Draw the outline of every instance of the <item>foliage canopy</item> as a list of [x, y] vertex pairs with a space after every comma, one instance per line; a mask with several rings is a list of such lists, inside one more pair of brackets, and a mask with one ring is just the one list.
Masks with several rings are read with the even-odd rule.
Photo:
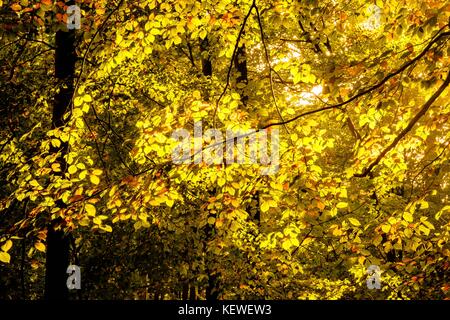
[[[81, 29], [74, 32], [76, 60], [72, 101], [63, 126], [52, 127], [52, 103], [64, 85], [54, 74], [55, 32], [66, 31], [66, 3], [47, 0], [5, 0], [1, 2], [0, 67], [1, 124], [0, 129], [0, 298], [42, 297], [48, 221], [61, 218], [60, 227], [73, 238], [71, 261], [82, 266], [83, 298], [181, 298], [189, 287], [203, 300], [212, 289], [220, 299], [439, 299], [448, 298], [450, 183], [450, 45], [450, 6], [447, 1], [421, 0], [364, 1], [360, 0], [202, 0], [76, 1], [82, 12]], [[204, 129], [255, 129], [280, 131], [280, 166], [276, 174], [261, 176], [259, 165], [225, 164], [174, 164], [170, 156], [176, 143], [170, 136], [178, 128], [192, 129], [196, 121], [201, 121]], [[368, 290], [365, 284], [369, 265], [381, 266], [382, 290]]]

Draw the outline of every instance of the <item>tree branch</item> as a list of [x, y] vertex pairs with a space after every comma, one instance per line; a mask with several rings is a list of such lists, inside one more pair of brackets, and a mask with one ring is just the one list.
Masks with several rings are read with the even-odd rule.
[[364, 177], [368, 175], [376, 165], [378, 165], [381, 160], [385, 157], [387, 153], [396, 147], [399, 142], [414, 126], [426, 113], [431, 106], [442, 93], [446, 89], [450, 83], [450, 70], [445, 80], [439, 88], [428, 101], [424, 104], [420, 110], [411, 120], [405, 129], [403, 129], [390, 145], [388, 145], [370, 165], [359, 174], [354, 174], [355, 177]]
[[244, 31], [247, 21], [250, 16], [253, 9], [254, 7], [255, 9], [256, 4], [255, 0], [253, 0], [253, 1], [248, 11], [246, 16], [245, 16], [239, 32], [231, 59], [227, 74], [226, 83], [226, 84], [223, 90], [216, 103], [216, 104], [213, 115], [213, 127], [215, 127], [215, 119], [218, 107], [220, 101], [224, 95], [229, 85], [230, 78], [234, 60], [238, 49], [240, 40]]
[[434, 38], [424, 49], [418, 56], [402, 65], [399, 69], [390, 73], [378, 83], [358, 93], [352, 97], [345, 101], [341, 102], [337, 104], [328, 106], [314, 110], [307, 111], [285, 121], [272, 123], [265, 126], [259, 129], [266, 129], [273, 126], [277, 126], [286, 124], [294, 121], [305, 116], [317, 113], [328, 110], [334, 109], [338, 109], [348, 104], [369, 93], [379, 88], [385, 84], [388, 80], [396, 76], [401, 73], [405, 70], [423, 57], [431, 48], [437, 41], [443, 37], [450, 35], [450, 32], [444, 32]]

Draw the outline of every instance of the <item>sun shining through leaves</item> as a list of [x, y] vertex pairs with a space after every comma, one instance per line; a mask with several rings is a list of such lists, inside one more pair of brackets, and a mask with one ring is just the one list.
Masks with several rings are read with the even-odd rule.
[[[0, 0], [0, 112], [0, 299], [57, 297], [99, 299], [448, 299], [450, 179], [450, 4], [440, 0], [394, 1], [207, 0], [77, 1]], [[81, 289], [68, 290], [65, 281], [68, 270], [81, 270]], [[70, 5], [78, 5], [80, 15], [79, 28], [68, 28]]]

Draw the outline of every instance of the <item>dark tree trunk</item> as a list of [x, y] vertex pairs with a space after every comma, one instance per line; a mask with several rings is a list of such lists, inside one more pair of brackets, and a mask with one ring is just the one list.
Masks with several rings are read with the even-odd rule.
[[210, 271], [208, 271], [208, 285], [206, 289], [206, 300], [210, 301], [214, 301], [218, 299], [219, 293], [219, 278], [217, 273], [212, 275]]
[[193, 284], [191, 287], [190, 285], [189, 292], [189, 300], [196, 300], [196, 288]]
[[202, 57], [202, 72], [204, 76], [211, 76], [212, 74], [212, 63], [210, 59], [209, 48], [209, 42], [207, 37], [204, 37], [206, 38], [202, 40], [200, 45], [200, 49]]
[[[64, 220], [60, 218], [52, 220], [49, 224], [47, 234], [46, 272], [45, 279], [45, 299], [52, 300], [63, 300], [68, 299], [67, 276], [66, 271], [69, 264], [69, 251], [70, 241], [68, 236], [64, 231]], [[75, 64], [76, 58], [74, 44], [75, 30], [57, 31], [56, 35], [55, 68], [55, 76], [58, 81], [59, 91], [56, 95], [54, 100], [52, 120], [52, 128], [58, 128], [64, 126], [65, 122], [64, 117], [69, 108], [74, 91], [74, 86]], [[57, 160], [61, 168], [61, 174], [64, 174], [67, 165], [64, 159], [68, 147], [67, 143], [62, 143], [59, 148], [52, 148], [50, 151], [55, 153], [59, 152], [59, 156]], [[60, 207], [65, 207], [61, 201], [55, 204]], [[73, 1], [66, 1], [67, 6], [73, 4]]]
[[182, 300], [186, 300], [188, 299], [189, 287], [189, 283], [187, 282], [183, 284], [182, 293]]
[[[212, 76], [212, 67], [211, 56], [209, 52], [209, 41], [207, 36], [200, 42], [200, 49], [202, 60], [202, 72], [204, 76], [208, 77]], [[208, 283], [205, 290], [206, 300], [217, 300], [219, 292], [219, 277], [217, 273], [213, 274], [210, 270], [208, 265], [207, 267]], [[214, 226], [206, 225], [205, 230], [207, 242], [213, 237], [215, 233]], [[195, 287], [191, 287], [190, 294], [190, 299], [195, 301]], [[215, 196], [217, 191], [214, 187], [210, 192], [210, 196]], [[209, 91], [204, 98], [207, 101], [209, 101]], [[216, 218], [216, 214], [211, 214], [210, 217]]]
[[[248, 75], [247, 64], [245, 44], [237, 49], [234, 63], [237, 74], [236, 80], [236, 84], [239, 89], [238, 90], [241, 96], [241, 101], [245, 108], [246, 106], [247, 108], [248, 96], [246, 92], [245, 87], [248, 83]], [[260, 203], [259, 198], [259, 192], [257, 191], [252, 194], [252, 202], [247, 209], [249, 213], [253, 214], [253, 218], [256, 223], [260, 224], [260, 211], [259, 207]], [[254, 206], [251, 204], [254, 203]]]
[[239, 89], [238, 90], [241, 96], [241, 101], [245, 107], [247, 106], [248, 96], [245, 91], [245, 87], [248, 83], [248, 74], [247, 67], [246, 52], [245, 45], [241, 45], [243, 46], [239, 47], [236, 53], [234, 63], [237, 72], [236, 83]]

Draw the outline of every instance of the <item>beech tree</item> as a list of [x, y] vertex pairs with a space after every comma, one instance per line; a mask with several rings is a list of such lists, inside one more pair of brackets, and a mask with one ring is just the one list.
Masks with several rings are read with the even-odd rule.
[[[450, 179], [450, 98], [450, 4], [438, 0], [348, 1], [288, 0], [175, 0], [103, 1], [2, 0], [1, 4], [0, 59], [1, 124], [0, 129], [0, 298], [22, 298], [201, 299], [448, 299]], [[190, 163], [174, 163], [173, 153], [178, 144], [172, 133], [181, 128], [193, 134], [200, 122], [203, 134], [208, 130], [263, 133], [269, 137], [279, 132], [277, 169], [261, 175], [268, 163], [222, 161], [211, 165], [206, 159], [215, 145], [226, 147], [226, 141], [204, 136], [190, 140], [193, 148], [201, 143], [201, 152], [191, 153]], [[82, 289], [66, 294], [67, 265], [81, 266]], [[81, 8], [81, 29], [67, 30], [67, 7], [73, 3]], [[381, 269], [381, 290], [370, 290], [366, 284], [370, 265]], [[248, 160], [253, 152], [247, 148], [241, 156]], [[276, 151], [269, 145], [268, 153]]]

